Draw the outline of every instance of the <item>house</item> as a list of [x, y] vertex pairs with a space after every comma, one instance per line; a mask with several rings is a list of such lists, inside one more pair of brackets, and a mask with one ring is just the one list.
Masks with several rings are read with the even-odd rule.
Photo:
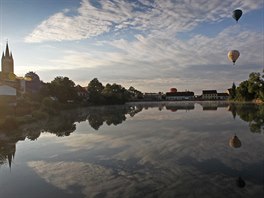
[[144, 93], [143, 98], [143, 99], [149, 101], [153, 101], [162, 100], [162, 93]]
[[75, 88], [77, 92], [77, 94], [79, 97], [88, 98], [88, 91], [86, 90], [87, 89], [79, 85], [78, 84]]
[[205, 100], [217, 100], [218, 99], [218, 95], [216, 90], [203, 90], [202, 93], [202, 99]]
[[6, 85], [0, 85], [0, 101], [5, 101], [9, 103], [15, 102], [16, 101], [17, 91], [16, 89], [10, 86]]
[[166, 100], [174, 101], [175, 100], [194, 100], [194, 92], [186, 91], [184, 92], [167, 92], [166, 95]]
[[227, 93], [218, 93], [217, 96], [218, 94], [218, 99], [221, 100], [227, 100], [229, 98], [229, 94]]

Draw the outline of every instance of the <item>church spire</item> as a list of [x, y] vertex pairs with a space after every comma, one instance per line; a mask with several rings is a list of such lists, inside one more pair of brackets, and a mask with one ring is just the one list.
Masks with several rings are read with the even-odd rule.
[[9, 50], [8, 43], [7, 41], [6, 47], [5, 56], [8, 57], [9, 57]]

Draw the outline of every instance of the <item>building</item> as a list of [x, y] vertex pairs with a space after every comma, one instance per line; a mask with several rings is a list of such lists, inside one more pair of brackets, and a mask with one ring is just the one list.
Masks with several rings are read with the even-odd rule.
[[17, 91], [16, 89], [10, 86], [6, 85], [0, 85], [0, 102], [5, 102], [12, 103], [16, 101]]
[[175, 100], [194, 100], [194, 92], [188, 91], [184, 91], [186, 92], [167, 92], [166, 95], [166, 100], [174, 101]]
[[203, 90], [202, 93], [202, 99], [205, 100], [217, 100], [218, 99], [218, 95], [216, 90]]
[[144, 100], [149, 101], [153, 101], [162, 100], [162, 93], [144, 93], [143, 98]]
[[6, 47], [5, 54], [3, 51], [1, 62], [1, 68], [2, 73], [9, 74], [14, 74], [14, 61], [13, 59], [12, 52], [9, 52], [9, 47], [7, 42]]
[[83, 98], [88, 99], [89, 96], [88, 93], [87, 89], [79, 85], [78, 84], [75, 88], [77, 92], [77, 94], [78, 96]]
[[40, 81], [39, 77], [36, 73], [32, 72], [27, 73], [24, 77], [17, 77], [14, 72], [14, 61], [13, 57], [12, 52], [10, 52], [8, 43], [7, 42], [5, 50], [2, 54], [1, 64], [0, 81], [0, 85], [6, 85], [12, 87], [16, 89], [16, 93], [23, 94], [27, 92], [30, 93], [34, 93], [38, 91], [39, 91], [42, 86], [42, 82]]
[[229, 96], [229, 94], [227, 93], [218, 93], [217, 96], [218, 94], [218, 99], [221, 100], [228, 100]]
[[15, 74], [14, 73], [14, 62], [13, 57], [11, 52], [9, 52], [9, 47], [7, 42], [5, 52], [2, 53], [1, 65], [0, 80], [0, 84], [5, 85], [11, 86], [12, 87], [17, 88], [18, 84], [17, 83], [17, 79]]

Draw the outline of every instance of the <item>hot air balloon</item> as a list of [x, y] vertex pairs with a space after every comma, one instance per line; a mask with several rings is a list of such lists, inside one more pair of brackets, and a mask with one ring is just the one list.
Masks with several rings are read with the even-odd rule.
[[240, 52], [237, 50], [232, 50], [228, 52], [228, 56], [229, 60], [233, 62], [233, 64], [234, 66], [236, 61], [240, 55]]
[[233, 15], [232, 16], [236, 21], [237, 23], [238, 21], [242, 15], [243, 12], [241, 11], [243, 10], [237, 9], [233, 11]]
[[229, 146], [234, 148], [238, 148], [241, 147], [241, 142], [235, 134], [229, 141]]

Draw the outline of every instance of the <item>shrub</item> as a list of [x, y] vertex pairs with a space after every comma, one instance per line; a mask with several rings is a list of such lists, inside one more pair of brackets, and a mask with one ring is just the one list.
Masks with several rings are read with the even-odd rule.
[[32, 112], [33, 119], [34, 118], [38, 120], [42, 119], [46, 119], [50, 116], [45, 112], [39, 111], [36, 111]]
[[1, 129], [6, 130], [13, 130], [18, 128], [18, 124], [17, 120], [13, 117], [7, 117], [0, 127]]

